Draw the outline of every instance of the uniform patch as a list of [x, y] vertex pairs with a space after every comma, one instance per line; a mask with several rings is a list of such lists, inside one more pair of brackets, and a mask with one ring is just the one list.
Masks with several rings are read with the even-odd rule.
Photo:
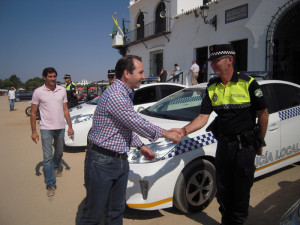
[[212, 100], [215, 102], [218, 100], [218, 97], [216, 93], [214, 93], [213, 96]]
[[258, 89], [254, 91], [254, 95], [259, 98], [263, 96], [262, 90], [260, 89]]

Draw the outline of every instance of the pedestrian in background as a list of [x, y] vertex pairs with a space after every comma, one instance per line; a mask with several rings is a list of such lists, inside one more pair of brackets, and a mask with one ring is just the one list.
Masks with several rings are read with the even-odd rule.
[[16, 90], [12, 85], [10, 89], [8, 92], [8, 98], [10, 106], [10, 111], [14, 111], [15, 99]]
[[78, 98], [76, 92], [76, 85], [71, 79], [71, 75], [67, 74], [65, 74], [64, 77], [66, 83], [66, 87], [67, 97], [68, 103], [67, 104], [69, 109], [77, 105], [78, 103]]
[[175, 62], [174, 67], [171, 72], [171, 73], [173, 77], [173, 83], [179, 83], [179, 76], [177, 76], [180, 72], [181, 69], [180, 68], [178, 64], [176, 63]]
[[[71, 139], [74, 133], [71, 122], [67, 102], [66, 90], [63, 87], [56, 84], [57, 73], [55, 69], [50, 67], [44, 69], [42, 74], [45, 84], [34, 91], [31, 103], [31, 127], [32, 131], [31, 138], [36, 144], [39, 140], [39, 135], [36, 128], [36, 116], [38, 108], [41, 118], [39, 124], [42, 142], [43, 158], [43, 164], [45, 180], [47, 192], [47, 196], [50, 197], [55, 194], [56, 184], [56, 177], [61, 177], [62, 174], [59, 168], [63, 154], [65, 126], [65, 118], [68, 125], [68, 134]], [[54, 148], [54, 153], [53, 155], [52, 145]]]
[[150, 123], [144, 119], [134, 110], [132, 101], [135, 88], [139, 88], [144, 79], [145, 81], [144, 68], [140, 57], [128, 55], [118, 60], [115, 68], [116, 74], [116, 79], [112, 85], [101, 95], [94, 113], [92, 129], [88, 138], [92, 144], [88, 149], [86, 153], [85, 166], [85, 180], [86, 194], [81, 221], [81, 225], [99, 224], [101, 218], [104, 213], [106, 220], [105, 225], [119, 225], [123, 224], [123, 213], [125, 209], [126, 192], [129, 170], [129, 164], [127, 158], [127, 154], [132, 146], [136, 147], [147, 160], [152, 160], [155, 156], [151, 149], [144, 145], [136, 134], [146, 138], [152, 142], [156, 140], [160, 137], [164, 137], [170, 140], [179, 140], [179, 134], [175, 132], [170, 132]]
[[[266, 133], [269, 116], [265, 99], [259, 85], [254, 78], [248, 76], [243, 74], [237, 74], [234, 70], [234, 60], [235, 52], [230, 44], [222, 44], [210, 46], [210, 58], [208, 59], [214, 72], [218, 77], [212, 78], [208, 84], [205, 97], [202, 102], [201, 107], [201, 114], [190, 123], [181, 129], [173, 129], [181, 133], [182, 137], [204, 127], [208, 121], [210, 114], [214, 111], [218, 115], [208, 128], [207, 131], [212, 131], [218, 142], [215, 160], [217, 191], [217, 200], [220, 205], [219, 209], [222, 216], [222, 225], [240, 225], [244, 224], [248, 216], [248, 211], [250, 195], [250, 191], [253, 184], [255, 168], [254, 162], [256, 154], [261, 155], [263, 146], [265, 146], [263, 139]], [[258, 117], [258, 124], [256, 124], [256, 114]]]
[[189, 72], [188, 71], [188, 76], [191, 72], [192, 74], [192, 85], [194, 85], [198, 84], [197, 80], [199, 73], [200, 68], [194, 59], [192, 62], [192, 65]]
[[160, 82], [166, 82], [167, 80], [167, 76], [168, 74], [167, 69], [166, 71], [164, 67], [162, 67], [161, 70], [159, 77], [160, 78]]

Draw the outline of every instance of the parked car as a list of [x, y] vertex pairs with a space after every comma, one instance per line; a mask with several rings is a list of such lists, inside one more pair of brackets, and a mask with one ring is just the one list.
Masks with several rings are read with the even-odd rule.
[[300, 223], [300, 199], [298, 199], [285, 213], [281, 219], [279, 225], [299, 225]]
[[[177, 144], [162, 138], [151, 144], [147, 139], [141, 138], [143, 142], [155, 153], [156, 158], [148, 162], [136, 148], [131, 148], [128, 158], [130, 165], [129, 181], [128, 181], [126, 197], [128, 207], [143, 210], [156, 210], [175, 206], [184, 213], [199, 212], [208, 206], [216, 194], [216, 183], [214, 163], [217, 141], [211, 133], [204, 130], [212, 122], [216, 115], [213, 111], [207, 125], [201, 129], [186, 136]], [[265, 141], [267, 145], [264, 149], [262, 156], [256, 156], [255, 164], [256, 168], [255, 177], [265, 174], [299, 161], [300, 157], [300, 85], [289, 82], [270, 80], [260, 80], [259, 83], [268, 104], [269, 120]], [[159, 101], [148, 108], [139, 113], [147, 120], [165, 129], [170, 129], [174, 127], [181, 128], [193, 120], [200, 112], [200, 106], [205, 95], [206, 84], [202, 83], [179, 91]]]
[[15, 97], [15, 101], [18, 102], [22, 100], [31, 100], [32, 98], [33, 92], [31, 91], [18, 91], [17, 93], [16, 91]]
[[[89, 132], [90, 132], [92, 125], [92, 121], [93, 115], [97, 105], [99, 97], [88, 102], [75, 107], [70, 109], [70, 113], [72, 125], [74, 131], [74, 135], [73, 139], [70, 139], [67, 134], [68, 127], [66, 123], [65, 145], [69, 147], [83, 147], [88, 145], [87, 138]], [[136, 90], [133, 101], [134, 109], [138, 112], [148, 107], [156, 102], [161, 99], [171, 94], [184, 88], [184, 85], [169, 83], [155, 83], [151, 84], [143, 84], [140, 88]]]

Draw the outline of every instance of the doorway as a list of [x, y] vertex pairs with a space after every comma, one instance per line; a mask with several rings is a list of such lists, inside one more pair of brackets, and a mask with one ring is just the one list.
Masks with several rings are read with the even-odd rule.
[[155, 77], [159, 75], [161, 71], [161, 67], [163, 66], [163, 51], [161, 50], [159, 51], [151, 52], [150, 55], [150, 77]]
[[237, 72], [243, 71], [247, 71], [248, 69], [247, 65], [248, 59], [248, 39], [244, 39], [244, 40], [235, 41], [231, 42], [231, 44], [236, 53], [235, 56], [234, 70]]
[[208, 47], [206, 46], [207, 47], [203, 47], [196, 49], [196, 62], [199, 66], [200, 68], [199, 75], [197, 79], [197, 81], [198, 83], [207, 82], [208, 78], [207, 77], [207, 69], [208, 63], [207, 65], [208, 55]]

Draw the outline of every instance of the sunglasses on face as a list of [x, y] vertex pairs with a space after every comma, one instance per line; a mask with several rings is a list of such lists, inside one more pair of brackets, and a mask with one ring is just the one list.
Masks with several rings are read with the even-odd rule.
[[221, 60], [229, 57], [230, 56], [223, 56], [221, 57], [216, 59], [210, 60], [208, 61], [211, 63], [217, 63]]

